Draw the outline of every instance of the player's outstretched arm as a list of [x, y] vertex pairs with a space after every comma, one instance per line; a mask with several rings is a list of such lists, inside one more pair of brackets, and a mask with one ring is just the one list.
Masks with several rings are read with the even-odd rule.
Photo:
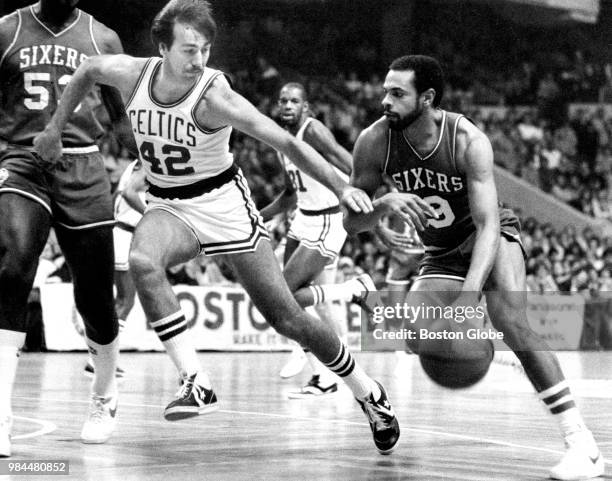
[[[373, 211], [368, 213], [346, 212], [343, 221], [345, 229], [350, 236], [360, 232], [373, 230], [382, 216], [390, 213], [394, 213], [407, 222], [414, 224], [421, 231], [427, 224], [426, 212], [436, 218], [435, 211], [424, 201], [415, 195], [404, 193], [390, 192], [373, 201]], [[364, 191], [371, 197], [384, 182], [381, 170], [387, 150], [386, 127], [384, 121], [380, 120], [361, 133], [356, 143], [353, 156], [353, 171], [350, 184]]]
[[369, 212], [372, 208], [371, 201], [365, 193], [350, 186], [340, 178], [329, 163], [309, 145], [304, 142], [300, 141], [277, 125], [273, 120], [259, 112], [254, 106], [243, 97], [232, 90], [226, 80], [222, 77], [218, 77], [204, 97], [196, 113], [198, 120], [207, 126], [207, 122], [213, 121], [223, 124], [229, 124], [241, 131], [254, 137], [286, 155], [303, 171], [327, 187], [351, 210]]
[[[122, 146], [126, 147], [133, 156], [138, 157], [138, 152], [136, 143], [130, 122], [127, 116], [120, 92], [116, 88], [101, 84], [100, 89], [102, 100], [110, 117], [113, 133]], [[123, 54], [124, 52], [122, 44], [116, 32], [100, 23], [101, 22], [94, 22], [93, 34], [100, 49], [100, 54]]]
[[304, 141], [310, 145], [318, 152], [329, 162], [345, 174], [350, 175], [352, 171], [352, 157], [350, 153], [336, 141], [331, 131], [323, 124], [316, 120], [310, 122], [304, 134]]
[[117, 88], [124, 99], [128, 98], [135, 85], [145, 59], [138, 59], [125, 55], [100, 55], [89, 58], [79, 66], [63, 93], [58, 106], [54, 114], [43, 132], [37, 135], [34, 141], [34, 148], [42, 159], [51, 163], [57, 162], [61, 157], [61, 132], [73, 111], [93, 87], [97, 83]]
[[459, 134], [461, 137], [463, 128], [466, 148], [462, 163], [460, 154], [458, 158], [466, 174], [470, 209], [473, 220], [476, 226], [476, 237], [469, 268], [462, 290], [468, 292], [480, 292], [493, 266], [499, 245], [500, 237], [498, 201], [493, 172], [493, 153], [491, 145], [487, 137], [467, 120], [460, 120]]

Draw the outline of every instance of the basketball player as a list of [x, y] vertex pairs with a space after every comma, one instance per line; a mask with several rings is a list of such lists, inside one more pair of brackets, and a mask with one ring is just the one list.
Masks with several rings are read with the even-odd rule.
[[115, 86], [122, 94], [134, 131], [149, 185], [147, 210], [135, 231], [129, 261], [139, 298], [149, 322], [156, 331], [184, 380], [177, 397], [165, 410], [166, 420], [180, 419], [217, 409], [217, 397], [205, 372], [200, 368], [183, 313], [165, 274], [166, 267], [187, 261], [202, 252], [208, 255], [224, 254], [257, 308], [277, 331], [310, 349], [326, 365], [345, 380], [369, 418], [376, 446], [383, 453], [391, 452], [399, 437], [399, 427], [382, 386], [367, 376], [327, 324], [306, 314], [295, 301], [281, 273], [261, 218], [251, 199], [247, 184], [229, 151], [230, 127], [235, 127], [289, 156], [299, 167], [331, 189], [352, 210], [371, 211], [371, 204], [365, 193], [346, 184], [314, 149], [287, 133], [232, 89], [222, 73], [206, 66], [216, 29], [209, 4], [202, 0], [171, 0], [156, 17], [151, 32], [162, 58], [135, 58], [123, 55], [105, 55], [88, 59], [78, 71], [62, 97], [60, 106], [44, 132], [36, 140], [37, 151], [52, 163], [57, 160], [61, 145], [59, 133], [69, 114], [95, 82]]
[[412, 55], [394, 60], [384, 82], [384, 116], [362, 132], [356, 144], [354, 155], [353, 185], [371, 194], [382, 184], [383, 175], [390, 175], [400, 192], [387, 194], [375, 201], [373, 213], [348, 212], [344, 225], [350, 234], [372, 228], [382, 215], [392, 212], [415, 224], [426, 249], [417, 278], [411, 288], [413, 292], [447, 291], [446, 303], [455, 306], [476, 306], [481, 292], [485, 289], [489, 313], [493, 326], [504, 335], [505, 342], [514, 350], [540, 397], [559, 423], [567, 448], [565, 456], [550, 472], [551, 477], [563, 480], [592, 478], [603, 474], [604, 462], [591, 433], [585, 425], [555, 357], [540, 337], [529, 327], [526, 315], [525, 269], [517, 219], [511, 211], [499, 209], [493, 175], [493, 154], [488, 138], [464, 116], [438, 108], [443, 92], [443, 73], [437, 61], [431, 57]]
[[[114, 207], [114, 216], [116, 223], [113, 230], [114, 252], [115, 263], [114, 268], [114, 277], [116, 290], [115, 307], [118, 316], [119, 332], [123, 331], [127, 319], [134, 305], [136, 290], [129, 269], [128, 257], [133, 233], [145, 210], [146, 183], [143, 169], [139, 160], [135, 160], [126, 167], [119, 180], [115, 194]], [[85, 372], [88, 376], [94, 373], [94, 368], [91, 358], [85, 367]], [[122, 378], [125, 374], [123, 369], [117, 365], [116, 378]]]
[[[114, 223], [109, 179], [94, 140], [104, 132], [94, 115], [93, 106], [100, 103], [96, 93], [88, 91], [90, 97], [73, 108], [65, 126], [59, 134], [64, 146], [53, 169], [42, 165], [32, 148], [33, 139], [45, 126], [57, 107], [60, 95], [79, 65], [89, 57], [104, 53], [122, 53], [122, 46], [116, 34], [76, 7], [78, 0], [42, 0], [35, 4], [18, 10], [0, 19], [0, 138], [9, 144], [0, 161], [0, 455], [10, 455], [11, 393], [17, 367], [17, 358], [26, 334], [25, 309], [40, 254], [43, 249], [52, 224], [73, 276], [75, 304], [86, 324], [86, 340], [94, 361], [96, 372], [93, 382], [90, 414], [81, 433], [82, 442], [101, 443], [106, 441], [114, 429], [117, 397], [114, 375], [117, 355], [117, 322], [113, 300], [113, 254], [112, 227]], [[101, 92], [117, 134], [124, 143], [134, 142], [118, 93], [104, 87]]]
[[[376, 289], [368, 274], [362, 275], [359, 279], [346, 282], [345, 297], [342, 297], [341, 289], [327, 288], [328, 284], [335, 285], [337, 258], [346, 238], [338, 200], [334, 193], [302, 171], [285, 155], [280, 155], [286, 174], [286, 188], [276, 199], [261, 211], [264, 222], [281, 213], [293, 208], [297, 205], [298, 209], [289, 229], [284, 254], [284, 278], [302, 308], [315, 304], [315, 292], [308, 287], [316, 281], [320, 285], [316, 289], [327, 294], [326, 302], [317, 304], [315, 308], [320, 317], [330, 325], [334, 326], [337, 333], [341, 338], [344, 330], [341, 322], [333, 323], [329, 301], [337, 300], [349, 300], [365, 291]], [[333, 135], [325, 125], [309, 116], [309, 106], [305, 89], [300, 83], [289, 83], [281, 88], [278, 101], [280, 121], [284, 128], [298, 139], [310, 145], [332, 165], [340, 176], [348, 180], [352, 165], [351, 155], [335, 141]], [[328, 372], [309, 351], [307, 357], [313, 372], [312, 378], [301, 390], [289, 392], [289, 398], [301, 398], [330, 394], [337, 391], [337, 384]], [[292, 367], [297, 352], [302, 351], [299, 347], [291, 354], [287, 367]], [[282, 368], [280, 377], [288, 377], [286, 368]], [[294, 369], [292, 373], [296, 374], [300, 370]], [[318, 301], [322, 296], [316, 295]]]

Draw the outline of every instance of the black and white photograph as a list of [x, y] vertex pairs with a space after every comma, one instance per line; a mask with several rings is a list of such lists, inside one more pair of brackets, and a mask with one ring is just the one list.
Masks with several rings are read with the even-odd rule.
[[612, 0], [0, 0], [0, 479], [103, 481], [519, 481], [612, 479]]

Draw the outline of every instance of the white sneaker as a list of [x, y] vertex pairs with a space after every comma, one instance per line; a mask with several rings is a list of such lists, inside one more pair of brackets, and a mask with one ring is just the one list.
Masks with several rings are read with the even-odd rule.
[[585, 429], [571, 434], [565, 437], [566, 452], [560, 462], [550, 470], [549, 474], [552, 479], [563, 480], [567, 481], [572, 480], [585, 480], [598, 477], [604, 475], [604, 460], [590, 431]]
[[6, 416], [4, 419], [0, 420], [0, 458], [5, 457], [11, 457], [11, 438], [12, 420], [12, 416]]
[[92, 444], [99, 444], [104, 443], [109, 439], [115, 428], [116, 424], [117, 396], [106, 398], [94, 395], [90, 405], [90, 410], [88, 418], [85, 422], [81, 434], [81, 439], [83, 443]]
[[287, 362], [281, 370], [279, 374], [281, 378], [290, 378], [300, 373], [307, 362], [307, 358], [305, 352], [300, 348], [295, 348], [291, 353]]

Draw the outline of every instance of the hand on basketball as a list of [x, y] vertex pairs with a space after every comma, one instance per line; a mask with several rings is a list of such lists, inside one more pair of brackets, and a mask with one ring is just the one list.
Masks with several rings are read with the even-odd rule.
[[393, 192], [385, 194], [382, 198], [387, 206], [390, 213], [396, 214], [406, 222], [413, 224], [418, 231], [422, 231], [428, 226], [428, 216], [437, 219], [438, 215], [434, 209], [425, 201], [416, 195], [407, 193], [396, 193]]
[[375, 232], [380, 240], [387, 248], [397, 250], [407, 249], [415, 246], [415, 243], [412, 237], [404, 232], [398, 232], [385, 226], [380, 221], [375, 228]]
[[343, 190], [340, 199], [340, 203], [353, 211], [359, 213], [367, 214], [373, 211], [372, 201], [366, 193], [360, 189], [350, 186], [346, 186]]
[[62, 154], [61, 132], [53, 127], [49, 125], [43, 131], [36, 136], [33, 142], [35, 152], [36, 152], [45, 165], [45, 168], [51, 169], [61, 160]]

